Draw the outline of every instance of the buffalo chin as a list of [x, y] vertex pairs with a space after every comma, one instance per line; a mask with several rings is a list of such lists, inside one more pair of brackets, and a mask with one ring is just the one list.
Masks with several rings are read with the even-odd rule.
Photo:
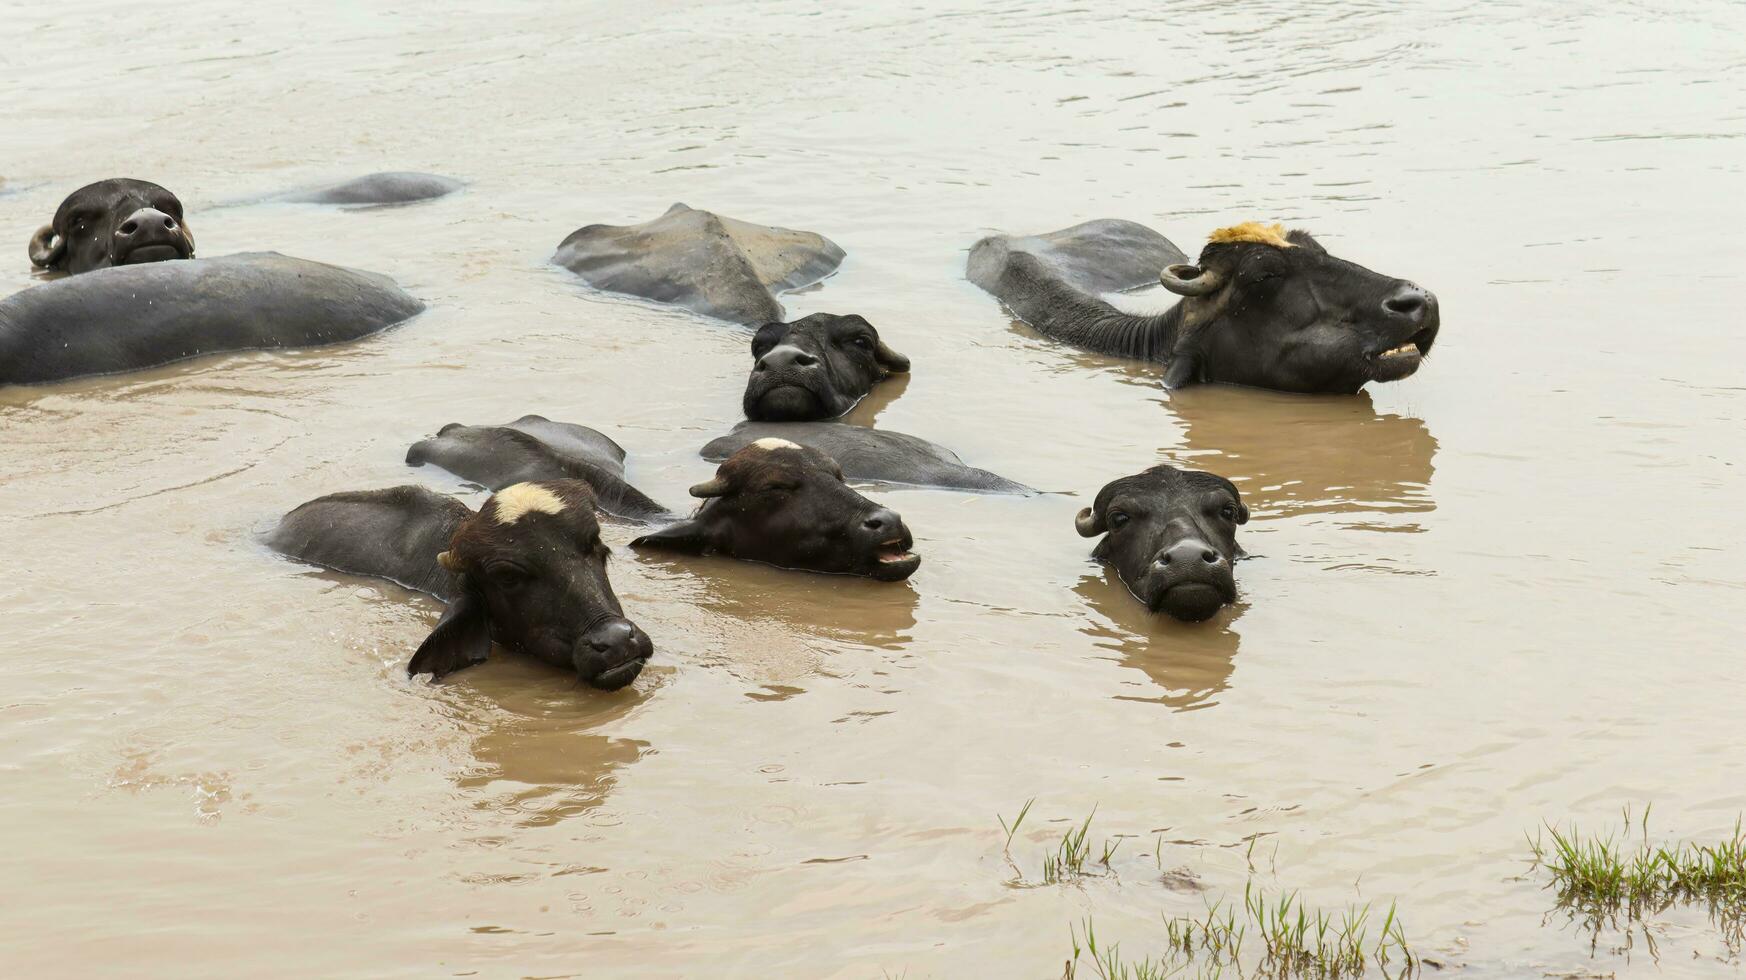
[[805, 387], [789, 384], [783, 384], [764, 390], [751, 400], [757, 411], [756, 416], [749, 412], [747, 416], [763, 421], [806, 421], [820, 419], [827, 415], [820, 398], [813, 392]]
[[1215, 615], [1230, 599], [1225, 592], [1215, 585], [1199, 582], [1187, 582], [1171, 586], [1155, 596], [1149, 604], [1154, 612], [1164, 612], [1176, 619], [1186, 622], [1201, 622]]

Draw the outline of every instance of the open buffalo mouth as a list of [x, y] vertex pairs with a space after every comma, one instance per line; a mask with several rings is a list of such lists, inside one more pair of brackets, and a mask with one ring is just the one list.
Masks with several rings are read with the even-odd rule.
[[919, 556], [908, 550], [912, 542], [906, 538], [898, 537], [881, 543], [875, 550], [874, 557], [873, 577], [885, 581], [893, 581], [906, 579], [918, 568], [921, 560]]
[[1417, 370], [1428, 353], [1437, 332], [1437, 326], [1431, 325], [1422, 329], [1397, 346], [1369, 354], [1375, 380], [1388, 381], [1406, 377]]
[[124, 265], [138, 264], [187, 258], [186, 250], [180, 246], [172, 244], [154, 244], [137, 247], [131, 250], [122, 257], [119, 264]]

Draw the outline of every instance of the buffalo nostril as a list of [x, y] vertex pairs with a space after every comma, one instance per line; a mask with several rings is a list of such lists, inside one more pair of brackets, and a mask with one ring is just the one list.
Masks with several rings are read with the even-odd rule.
[[[1190, 565], [1197, 559], [1204, 564], [1216, 567], [1225, 564], [1224, 557], [1207, 543], [1200, 540], [1189, 540], [1176, 543], [1159, 553], [1154, 560], [1156, 566], [1162, 568], [1171, 566]], [[1186, 569], [1183, 574], [1190, 574]]]
[[794, 364], [801, 367], [808, 367], [818, 363], [817, 358], [805, 353], [802, 353], [794, 358]]
[[755, 363], [754, 372], [762, 372], [767, 370], [768, 365], [765, 359], [761, 358]]
[[129, 220], [122, 225], [118, 230], [121, 235], [133, 235], [138, 229], [138, 222]]
[[595, 651], [600, 653], [604, 653], [612, 649], [613, 644], [599, 639], [589, 640], [590, 647]]
[[1423, 316], [1428, 300], [1428, 294], [1422, 289], [1413, 285], [1404, 285], [1384, 301], [1383, 305], [1386, 312], [1395, 316], [1411, 319], [1417, 319]]
[[864, 522], [864, 526], [869, 530], [878, 531], [883, 530], [886, 526], [886, 521], [880, 517], [873, 517], [868, 519]]
[[164, 221], [164, 226], [166, 230], [173, 231], [177, 229], [177, 222], [172, 218], [166, 217]]

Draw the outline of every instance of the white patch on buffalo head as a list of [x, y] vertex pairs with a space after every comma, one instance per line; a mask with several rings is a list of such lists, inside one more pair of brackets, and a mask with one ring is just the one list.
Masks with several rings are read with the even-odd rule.
[[532, 483], [520, 483], [501, 490], [492, 499], [494, 520], [500, 524], [514, 524], [527, 514], [533, 512], [557, 515], [564, 512], [566, 505], [558, 496], [548, 489]]
[[788, 440], [775, 437], [765, 437], [754, 441], [751, 445], [763, 451], [773, 451], [781, 449], [801, 449], [799, 445]]

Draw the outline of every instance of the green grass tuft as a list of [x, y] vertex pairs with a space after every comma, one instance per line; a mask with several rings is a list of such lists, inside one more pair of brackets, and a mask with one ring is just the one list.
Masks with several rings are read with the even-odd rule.
[[1121, 842], [1106, 839], [1099, 847], [1094, 858], [1089, 832], [1096, 808], [1078, 825], [1069, 827], [1053, 850], [1043, 856], [1041, 879], [1035, 882], [1028, 880], [1011, 853], [1012, 841], [1035, 802], [1033, 798], [1025, 803], [1010, 825], [1003, 816], [996, 815], [1006, 836], [1002, 853], [1014, 873], [1013, 884], [1022, 887], [1036, 887], [1076, 882], [1087, 877], [1113, 875], [1111, 862]]
[[1377, 975], [1395, 980], [1421, 975], [1421, 962], [1409, 945], [1393, 904], [1378, 923], [1369, 904], [1331, 912], [1306, 906], [1294, 891], [1271, 896], [1250, 884], [1240, 904], [1223, 900], [1210, 904], [1202, 916], [1165, 919], [1165, 949], [1156, 959], [1123, 960], [1118, 944], [1100, 944], [1091, 919], [1071, 930], [1072, 955], [1063, 968], [1064, 980], [1078, 980], [1081, 961], [1085, 961], [1087, 980], [1159, 980], [1189, 976], [1205, 980], [1222, 977], [1280, 980], [1345, 980], [1364, 977], [1374, 968]]
[[1593, 942], [1608, 928], [1630, 933], [1643, 921], [1679, 903], [1703, 905], [1731, 951], [1738, 952], [1746, 935], [1746, 830], [1738, 817], [1731, 837], [1713, 845], [1684, 842], [1656, 845], [1649, 840], [1649, 807], [1636, 821], [1626, 809], [1621, 834], [1585, 835], [1574, 825], [1565, 830], [1548, 823], [1543, 832], [1528, 840], [1535, 870], [1543, 870], [1551, 877], [1548, 887], [1556, 890], [1558, 907], [1586, 926]]

